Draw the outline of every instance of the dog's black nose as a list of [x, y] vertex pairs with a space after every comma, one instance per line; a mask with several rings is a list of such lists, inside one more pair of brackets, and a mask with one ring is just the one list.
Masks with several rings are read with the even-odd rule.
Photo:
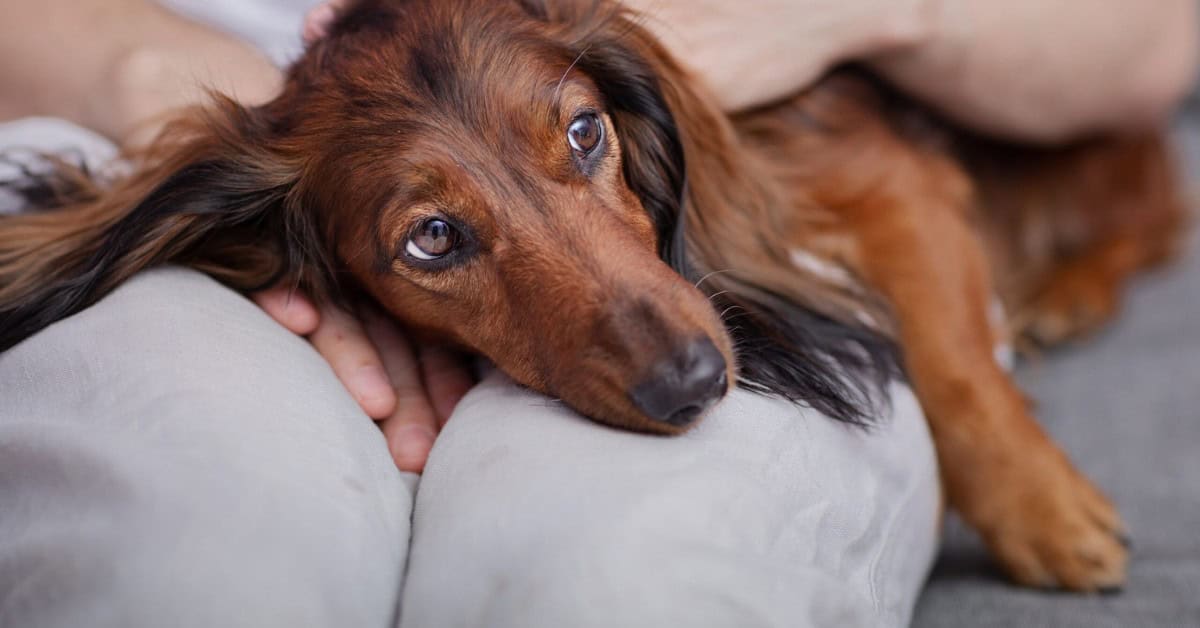
[[631, 390], [630, 397], [634, 404], [651, 419], [677, 427], [687, 426], [723, 397], [727, 389], [726, 362], [722, 354], [709, 339], [705, 338], [691, 342], [686, 349], [654, 366], [649, 377]]

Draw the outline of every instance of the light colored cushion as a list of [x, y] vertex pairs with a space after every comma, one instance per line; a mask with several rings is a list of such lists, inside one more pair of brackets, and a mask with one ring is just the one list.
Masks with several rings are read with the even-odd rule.
[[[44, 154], [58, 155], [76, 164], [84, 164], [95, 170], [103, 169], [116, 157], [117, 149], [104, 138], [78, 126], [56, 118], [33, 117], [0, 123], [0, 147], [4, 159], [0, 159], [0, 184], [22, 177], [22, 166], [36, 172], [45, 166], [38, 157]], [[0, 187], [0, 215], [16, 212], [20, 207], [21, 200], [7, 189]]]
[[842, 425], [816, 413], [745, 392], [736, 392], [695, 430], [678, 438], [649, 437], [617, 431], [588, 422], [541, 396], [515, 387], [496, 374], [465, 399], [437, 444], [418, 493], [413, 546], [402, 610], [404, 628], [489, 626], [518, 628], [682, 626], [801, 627], [905, 626], [936, 549], [939, 494], [931, 440], [917, 403], [903, 386], [892, 387], [894, 413], [870, 433]]
[[0, 356], [0, 626], [184, 627], [387, 626], [394, 620], [407, 549], [414, 480], [397, 473], [381, 436], [305, 341], [286, 332], [246, 299], [191, 271], [170, 269], [141, 274], [95, 307], [49, 328]]

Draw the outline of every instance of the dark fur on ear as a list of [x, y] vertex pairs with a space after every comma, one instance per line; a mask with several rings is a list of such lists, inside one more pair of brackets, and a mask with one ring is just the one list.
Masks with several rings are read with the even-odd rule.
[[[622, 144], [626, 180], [658, 227], [661, 258], [705, 292], [722, 314], [737, 351], [741, 387], [812, 407], [837, 420], [862, 426], [871, 422], [888, 398], [881, 389], [901, 372], [897, 346], [886, 336], [852, 320], [836, 320], [803, 300], [801, 291], [785, 292], [759, 280], [761, 260], [735, 259], [719, 240], [744, 236], [723, 216], [762, 216], [772, 200], [728, 160], [738, 158], [737, 142], [727, 117], [712, 107], [712, 99], [694, 91], [692, 82], [655, 39], [638, 24], [638, 17], [607, 1], [518, 0], [531, 16], [564, 26], [564, 36], [581, 72], [591, 77], [605, 96]], [[768, 264], [775, 269], [791, 267], [786, 254]]]
[[653, 68], [640, 56], [629, 54], [616, 41], [590, 41], [592, 49], [579, 51], [578, 65], [597, 85], [606, 98], [622, 145], [626, 147], [623, 166], [627, 183], [638, 197], [657, 226], [661, 256], [679, 270], [687, 264], [681, 239], [683, 234], [683, 203], [687, 166], [683, 145], [675, 119], [666, 101]]
[[387, 34], [401, 18], [407, 0], [351, 0], [347, 5], [341, 9], [338, 19], [331, 25], [328, 37], [332, 39], [355, 35], [364, 31], [377, 31]]
[[884, 390], [890, 381], [903, 375], [898, 347], [890, 338], [866, 327], [842, 323], [803, 306], [750, 280], [714, 275], [707, 280], [705, 291], [720, 310], [739, 355], [740, 384], [743, 388], [809, 406], [838, 421], [861, 426], [869, 426], [888, 405], [888, 397]]
[[299, 169], [269, 148], [269, 126], [263, 114], [223, 99], [216, 108], [184, 114], [139, 161], [150, 166], [102, 194], [79, 184], [81, 173], [58, 161], [49, 172], [8, 185], [31, 201], [60, 205], [47, 211], [0, 218], [0, 352], [53, 323], [88, 307], [143, 268], [170, 263], [190, 265], [241, 291], [254, 290], [287, 278], [320, 295], [327, 291], [332, 274], [309, 213], [296, 211], [293, 200]]

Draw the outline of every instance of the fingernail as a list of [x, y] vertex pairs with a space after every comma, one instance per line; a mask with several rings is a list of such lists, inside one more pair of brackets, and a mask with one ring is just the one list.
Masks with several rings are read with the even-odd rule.
[[384, 370], [376, 365], [368, 365], [360, 368], [352, 377], [351, 386], [359, 402], [370, 415], [376, 418], [390, 413], [390, 399], [391, 385]]
[[330, 27], [337, 16], [335, 11], [332, 6], [326, 5], [322, 5], [313, 9], [310, 13], [306, 22], [306, 27], [304, 31], [304, 38], [307, 43], [312, 43], [326, 36]]
[[420, 473], [424, 467], [435, 439], [433, 431], [425, 425], [411, 425], [403, 428], [392, 436], [391, 451], [398, 468], [403, 471]]

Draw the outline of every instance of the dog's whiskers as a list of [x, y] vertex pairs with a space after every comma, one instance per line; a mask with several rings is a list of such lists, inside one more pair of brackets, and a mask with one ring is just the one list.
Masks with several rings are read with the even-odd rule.
[[712, 277], [721, 274], [735, 272], [735, 269], [725, 269], [723, 270], [719, 270], [713, 271], [705, 275], [693, 285], [698, 288], [706, 281]]
[[728, 313], [736, 309], [742, 309], [744, 314], [746, 309], [738, 305], [734, 305], [727, 308], [721, 312], [719, 316], [721, 320], [725, 320]]
[[575, 68], [577, 64], [581, 61], [583, 57], [591, 48], [591, 43], [581, 51], [564, 72], [557, 84], [554, 93], [554, 99], [557, 100], [561, 89], [571, 70]]

